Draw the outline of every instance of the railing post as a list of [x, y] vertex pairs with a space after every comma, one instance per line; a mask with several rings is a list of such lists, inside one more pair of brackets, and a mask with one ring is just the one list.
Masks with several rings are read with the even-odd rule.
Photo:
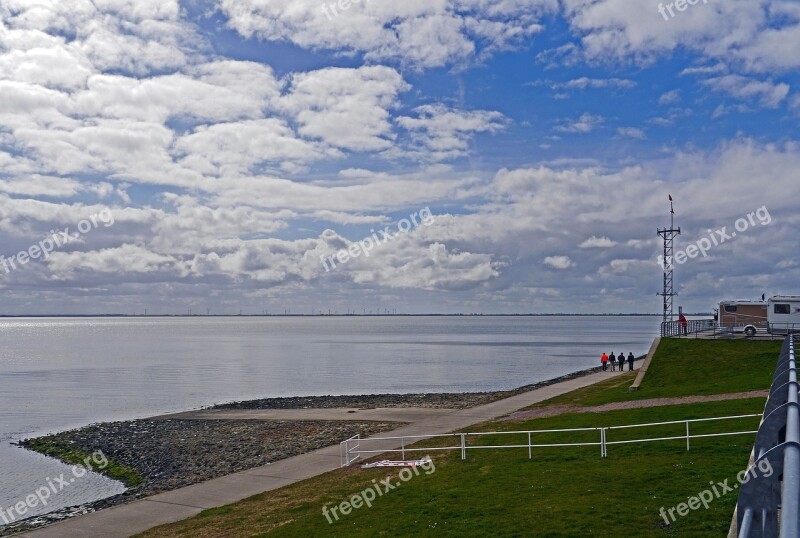
[[528, 445], [529, 459], [532, 459], [532, 453], [531, 432], [528, 432]]
[[686, 439], [687, 451], [690, 451], [690, 436], [689, 425], [689, 421], [687, 420], [685, 424], [686, 426]]
[[606, 434], [606, 428], [600, 428], [601, 446], [601, 458], [605, 458], [607, 457]]
[[465, 433], [461, 433], [461, 457], [462, 461], [466, 461], [466, 435]]
[[404, 438], [405, 437], [401, 438], [401, 458], [404, 462], [405, 460], [405, 455], [404, 442]]

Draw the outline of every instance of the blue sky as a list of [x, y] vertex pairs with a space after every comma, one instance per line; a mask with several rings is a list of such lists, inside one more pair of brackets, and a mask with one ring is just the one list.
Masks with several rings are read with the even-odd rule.
[[[128, 1], [0, 1], [0, 254], [15, 263], [0, 266], [0, 314], [183, 312], [189, 307], [221, 313], [364, 309], [368, 305], [391, 305], [401, 312], [659, 312], [659, 247], [655, 230], [667, 222], [667, 194], [675, 195], [683, 248], [759, 209], [769, 222], [754, 221], [736, 237], [677, 267], [680, 305], [708, 312], [718, 300], [795, 292], [800, 264], [788, 244], [796, 238], [800, 167], [798, 67], [800, 8], [795, 2], [768, 0], [701, 1], [665, 21], [657, 3], [628, 0], [490, 0], [359, 2], [329, 18], [317, 0]], [[56, 230], [70, 229], [105, 210], [114, 215], [112, 226], [95, 226], [45, 255], [31, 250]], [[358, 241], [428, 208], [432, 217], [365, 253]], [[320, 262], [348, 249], [355, 249], [331, 272]]]

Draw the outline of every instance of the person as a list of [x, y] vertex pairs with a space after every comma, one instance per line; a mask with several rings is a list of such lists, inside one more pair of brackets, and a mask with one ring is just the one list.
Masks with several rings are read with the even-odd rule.
[[633, 371], [634, 367], [634, 362], [635, 358], [632, 352], [629, 352], [629, 354], [627, 358], [628, 362], [628, 371]]
[[616, 357], [614, 353], [612, 352], [609, 357], [609, 359], [612, 371], [616, 371]]
[[605, 371], [607, 370], [607, 364], [609, 359], [608, 355], [604, 352], [601, 357], [602, 370]]
[[679, 321], [682, 327], [684, 335], [688, 335], [688, 321], [686, 317], [682, 314], [680, 314]]
[[624, 353], [621, 352], [618, 356], [617, 361], [618, 359], [618, 368], [620, 372], [624, 372], [624, 364], [625, 358]]

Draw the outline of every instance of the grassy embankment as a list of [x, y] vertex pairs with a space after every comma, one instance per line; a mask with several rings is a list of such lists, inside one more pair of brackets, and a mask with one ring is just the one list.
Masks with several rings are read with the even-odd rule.
[[[466, 463], [455, 453], [434, 453], [435, 471], [427, 476], [424, 472], [374, 501], [372, 508], [362, 507], [330, 525], [322, 514], [322, 505], [336, 505], [391, 474], [397, 483], [398, 471], [349, 469], [330, 473], [225, 507], [208, 510], [191, 519], [152, 530], [143, 537], [328, 536], [721, 536], [726, 533], [737, 497], [734, 492], [713, 501], [708, 510], [701, 508], [667, 526], [659, 514], [659, 507], [670, 508], [710, 487], [709, 482], [734, 481], [736, 474], [745, 467], [754, 435], [693, 440], [690, 453], [682, 441], [610, 446], [608, 459], [600, 459], [598, 447], [534, 449], [533, 459], [528, 459], [527, 449], [470, 451]], [[537, 408], [558, 405], [592, 406], [613, 402], [658, 398], [743, 392], [768, 388], [779, 351], [779, 342], [747, 342], [667, 340], [662, 343], [639, 393], [628, 392], [632, 374], [617, 374], [608, 381], [538, 404]], [[492, 431], [590, 427], [755, 413], [763, 410], [764, 398], [616, 410], [603, 413], [578, 412], [538, 419], [484, 424], [469, 431]], [[653, 429], [612, 431], [611, 439], [681, 435], [684, 425]], [[692, 428], [696, 433], [755, 429], [759, 420], [750, 418], [717, 425], [701, 424]], [[598, 440], [595, 432], [568, 434], [567, 442]], [[565, 434], [537, 434], [533, 442], [565, 441]], [[499, 439], [483, 438], [482, 444], [500, 443]]]
[[[142, 477], [132, 468], [118, 463], [105, 457], [94, 459], [91, 453], [78, 449], [56, 436], [47, 436], [39, 438], [26, 440], [19, 444], [26, 448], [71, 464], [87, 466], [87, 461], [92, 470], [113, 479], [121, 481], [127, 488], [134, 488], [142, 483]], [[105, 461], [105, 466], [101, 464]]]

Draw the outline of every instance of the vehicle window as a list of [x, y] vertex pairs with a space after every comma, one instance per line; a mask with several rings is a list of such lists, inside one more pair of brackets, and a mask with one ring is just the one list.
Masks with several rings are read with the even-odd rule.
[[791, 312], [790, 304], [775, 304], [774, 307], [774, 313], [777, 314], [790, 314]]
[[728, 313], [733, 313], [737, 312], [738, 308], [738, 306], [736, 305], [725, 305], [724, 308], [725, 312]]

